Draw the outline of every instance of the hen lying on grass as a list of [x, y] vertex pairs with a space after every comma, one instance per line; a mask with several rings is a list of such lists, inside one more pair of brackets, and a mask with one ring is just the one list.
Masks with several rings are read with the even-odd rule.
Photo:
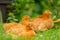
[[43, 12], [43, 14], [36, 17], [37, 18], [32, 19], [32, 21], [33, 27], [32, 25], [33, 30], [38, 31], [36, 30], [40, 31], [38, 30], [43, 31], [44, 31], [48, 29], [53, 28], [54, 24], [54, 23], [50, 16], [49, 16], [51, 12], [49, 11], [51, 10], [45, 10], [47, 11]]
[[27, 26], [23, 25], [20, 23], [16, 23], [12, 22], [14, 23], [8, 23], [4, 24], [3, 28], [4, 26], [4, 30], [6, 33], [13, 34], [24, 37], [34, 37], [35, 36], [35, 32]]

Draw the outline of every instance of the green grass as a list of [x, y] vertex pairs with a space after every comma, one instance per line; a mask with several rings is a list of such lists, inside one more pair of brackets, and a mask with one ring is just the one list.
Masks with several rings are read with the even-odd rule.
[[[59, 28], [60, 24], [59, 26], [60, 22], [59, 24], [55, 24], [55, 28], [53, 28], [43, 32], [39, 31], [35, 33], [38, 35], [34, 38], [33, 37], [29, 39], [32, 40], [60, 40], [60, 26]], [[21, 37], [12, 38], [10, 35], [4, 34], [2, 35], [0, 35], [0, 40], [27, 40]], [[56, 26], [57, 26], [57, 27], [56, 28]]]
[[37, 32], [37, 40], [60, 40], [58, 32], [59, 32], [59, 29], [50, 29], [50, 30], [43, 32]]
[[[54, 29], [56, 28], [52, 29], [51, 29], [47, 31], [43, 32], [37, 32], [37, 36], [34, 38], [29, 39], [31, 40], [60, 40], [60, 28], [58, 29]], [[10, 36], [8, 35], [1, 35], [0, 38], [0, 40], [26, 40], [21, 37], [18, 37], [14, 39]]]

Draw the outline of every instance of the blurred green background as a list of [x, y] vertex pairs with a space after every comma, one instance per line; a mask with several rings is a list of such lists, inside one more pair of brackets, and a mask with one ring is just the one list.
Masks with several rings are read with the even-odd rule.
[[60, 13], [60, 0], [13, 0], [13, 4], [12, 2], [9, 6], [8, 4], [6, 8], [7, 8], [7, 12], [6, 16], [7, 14], [6, 21], [7, 22], [13, 22], [13, 21], [17, 22], [21, 21], [21, 17], [27, 14], [28, 15], [32, 18], [38, 16], [36, 15], [42, 14], [43, 11], [48, 9], [51, 10], [52, 14], [51, 16], [53, 17], [54, 15], [57, 16], [58, 19], [60, 16], [59, 17]]
[[[38, 15], [42, 14], [43, 11], [48, 9], [51, 10], [52, 14], [51, 13], [51, 17], [56, 16], [56, 19], [59, 19], [60, 17], [60, 0], [13, 0], [13, 3], [10, 4], [6, 6], [7, 13], [6, 16], [7, 14], [6, 18], [6, 22], [17, 22], [21, 21], [22, 16], [27, 15], [28, 15], [32, 18], [36, 17]], [[32, 38], [29, 40], [60, 40], [60, 23], [55, 23], [55, 24], [54, 28], [48, 30], [44, 32], [36, 32], [37, 35], [36, 38]], [[27, 40], [25, 39], [24, 39], [21, 37], [12, 38], [10, 35], [4, 34], [2, 35], [0, 35], [0, 40]], [[2, 31], [1, 30], [1, 32], [2, 32]]]

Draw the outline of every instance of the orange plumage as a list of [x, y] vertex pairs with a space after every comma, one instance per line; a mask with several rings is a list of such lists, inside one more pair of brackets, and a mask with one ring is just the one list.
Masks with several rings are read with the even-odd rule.
[[43, 12], [43, 14], [38, 16], [37, 17], [32, 19], [32, 25], [33, 23], [32, 29], [36, 31], [38, 30], [43, 31], [44, 31], [48, 29], [53, 27], [54, 26], [54, 22], [53, 21], [50, 17], [51, 16], [49, 16], [51, 12], [49, 10], [45, 10], [47, 11]]
[[43, 14], [38, 16], [35, 18], [29, 19], [31, 18], [27, 15], [26, 15], [22, 17], [22, 21], [19, 23], [11, 22], [13, 23], [5, 23], [3, 26], [5, 32], [7, 33], [14, 34], [20, 36], [27, 37], [31, 37], [36, 35], [34, 31], [44, 31], [53, 27], [54, 26], [54, 22], [53, 21], [50, 17], [51, 16], [49, 16], [51, 12], [49, 11], [51, 10], [45, 10], [47, 11], [43, 12]]
[[54, 22], [53, 21], [50, 17], [49, 15], [51, 14], [50, 10], [45, 10], [47, 11], [44, 11], [42, 15], [40, 15], [35, 18], [29, 19], [31, 18], [27, 15], [25, 15], [22, 19], [22, 24], [27, 25], [28, 25], [35, 31], [40, 31], [38, 30], [43, 31], [44, 31], [53, 27], [54, 26]]
[[5, 32], [12, 28], [12, 27], [17, 26], [18, 23], [13, 22], [11, 23], [4, 23], [3, 26]]
[[4, 31], [7, 33], [16, 35], [24, 37], [31, 37], [35, 36], [35, 32], [27, 26], [23, 25], [20, 23], [16, 24], [18, 23], [8, 23], [4, 24]]

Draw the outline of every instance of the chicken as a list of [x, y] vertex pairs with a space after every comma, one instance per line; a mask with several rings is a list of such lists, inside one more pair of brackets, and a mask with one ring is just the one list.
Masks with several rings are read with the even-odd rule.
[[51, 12], [49, 11], [51, 10], [46, 10], [46, 11], [42, 13], [44, 14], [37, 16], [37, 17], [32, 19], [32, 29], [35, 31], [40, 31], [38, 30], [43, 31], [44, 31], [53, 27], [54, 26], [54, 22], [53, 21], [50, 17], [51, 16], [49, 16]]
[[6, 33], [16, 35], [24, 37], [34, 37], [35, 35], [35, 33], [31, 28], [20, 23], [7, 23], [5, 24], [4, 25], [4, 30]]

